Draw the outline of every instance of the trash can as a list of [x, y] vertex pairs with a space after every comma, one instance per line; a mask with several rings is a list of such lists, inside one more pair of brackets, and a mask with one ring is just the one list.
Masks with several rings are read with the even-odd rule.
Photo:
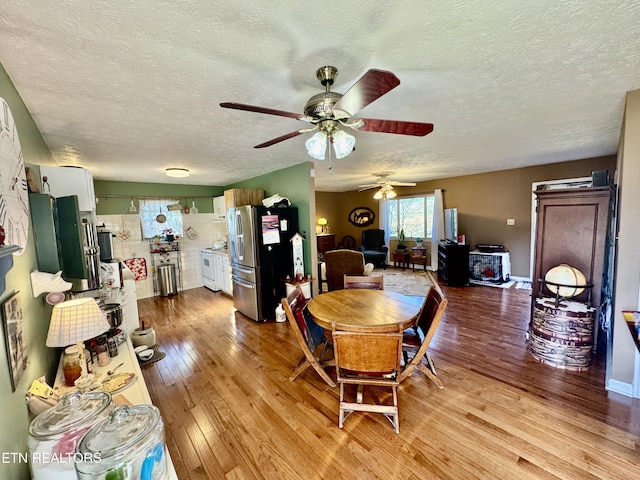
[[176, 272], [176, 268], [174, 264], [166, 264], [158, 267], [158, 287], [160, 296], [172, 296], [178, 294], [177, 287]]

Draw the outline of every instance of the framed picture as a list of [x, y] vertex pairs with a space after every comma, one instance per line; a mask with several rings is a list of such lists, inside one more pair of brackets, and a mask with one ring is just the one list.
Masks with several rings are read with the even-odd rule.
[[373, 224], [375, 219], [375, 215], [373, 211], [366, 207], [357, 207], [352, 210], [349, 214], [348, 220], [352, 224], [359, 227], [365, 227]]
[[18, 292], [16, 292], [2, 303], [2, 309], [6, 348], [10, 373], [12, 387], [12, 391], [15, 392], [17, 386], [26, 368], [27, 362], [27, 354], [23, 336], [23, 315], [19, 300]]

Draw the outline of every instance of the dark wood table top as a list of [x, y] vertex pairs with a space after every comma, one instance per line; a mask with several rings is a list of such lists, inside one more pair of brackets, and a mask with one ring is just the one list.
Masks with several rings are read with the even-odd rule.
[[397, 326], [401, 321], [404, 329], [412, 325], [419, 314], [425, 297], [407, 296], [385, 290], [349, 289], [324, 293], [311, 299], [308, 305], [309, 311], [315, 321], [324, 329], [331, 330], [333, 321], [340, 325], [363, 327], [363, 330], [369, 330], [374, 326], [377, 332], [387, 326], [389, 331], [397, 331]]

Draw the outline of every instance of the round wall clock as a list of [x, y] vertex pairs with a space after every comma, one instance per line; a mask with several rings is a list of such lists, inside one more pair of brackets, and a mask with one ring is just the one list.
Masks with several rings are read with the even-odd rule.
[[375, 219], [375, 215], [373, 211], [366, 207], [357, 207], [352, 210], [349, 214], [348, 218], [349, 222], [356, 226], [361, 227], [365, 227], [373, 224]]
[[20, 255], [26, 246], [29, 232], [29, 214], [28, 189], [22, 152], [17, 130], [10, 108], [4, 99], [0, 97], [0, 225], [5, 231], [5, 244], [20, 246], [20, 251], [14, 253]]

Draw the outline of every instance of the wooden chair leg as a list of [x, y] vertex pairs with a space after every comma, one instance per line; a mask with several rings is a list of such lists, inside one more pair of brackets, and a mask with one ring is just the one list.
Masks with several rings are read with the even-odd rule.
[[308, 368], [312, 367], [329, 386], [334, 387], [336, 386], [335, 382], [332, 380], [320, 365], [316, 363], [312, 363], [303, 355], [301, 361], [296, 368], [289, 378], [290, 381], [294, 381], [298, 376]]

